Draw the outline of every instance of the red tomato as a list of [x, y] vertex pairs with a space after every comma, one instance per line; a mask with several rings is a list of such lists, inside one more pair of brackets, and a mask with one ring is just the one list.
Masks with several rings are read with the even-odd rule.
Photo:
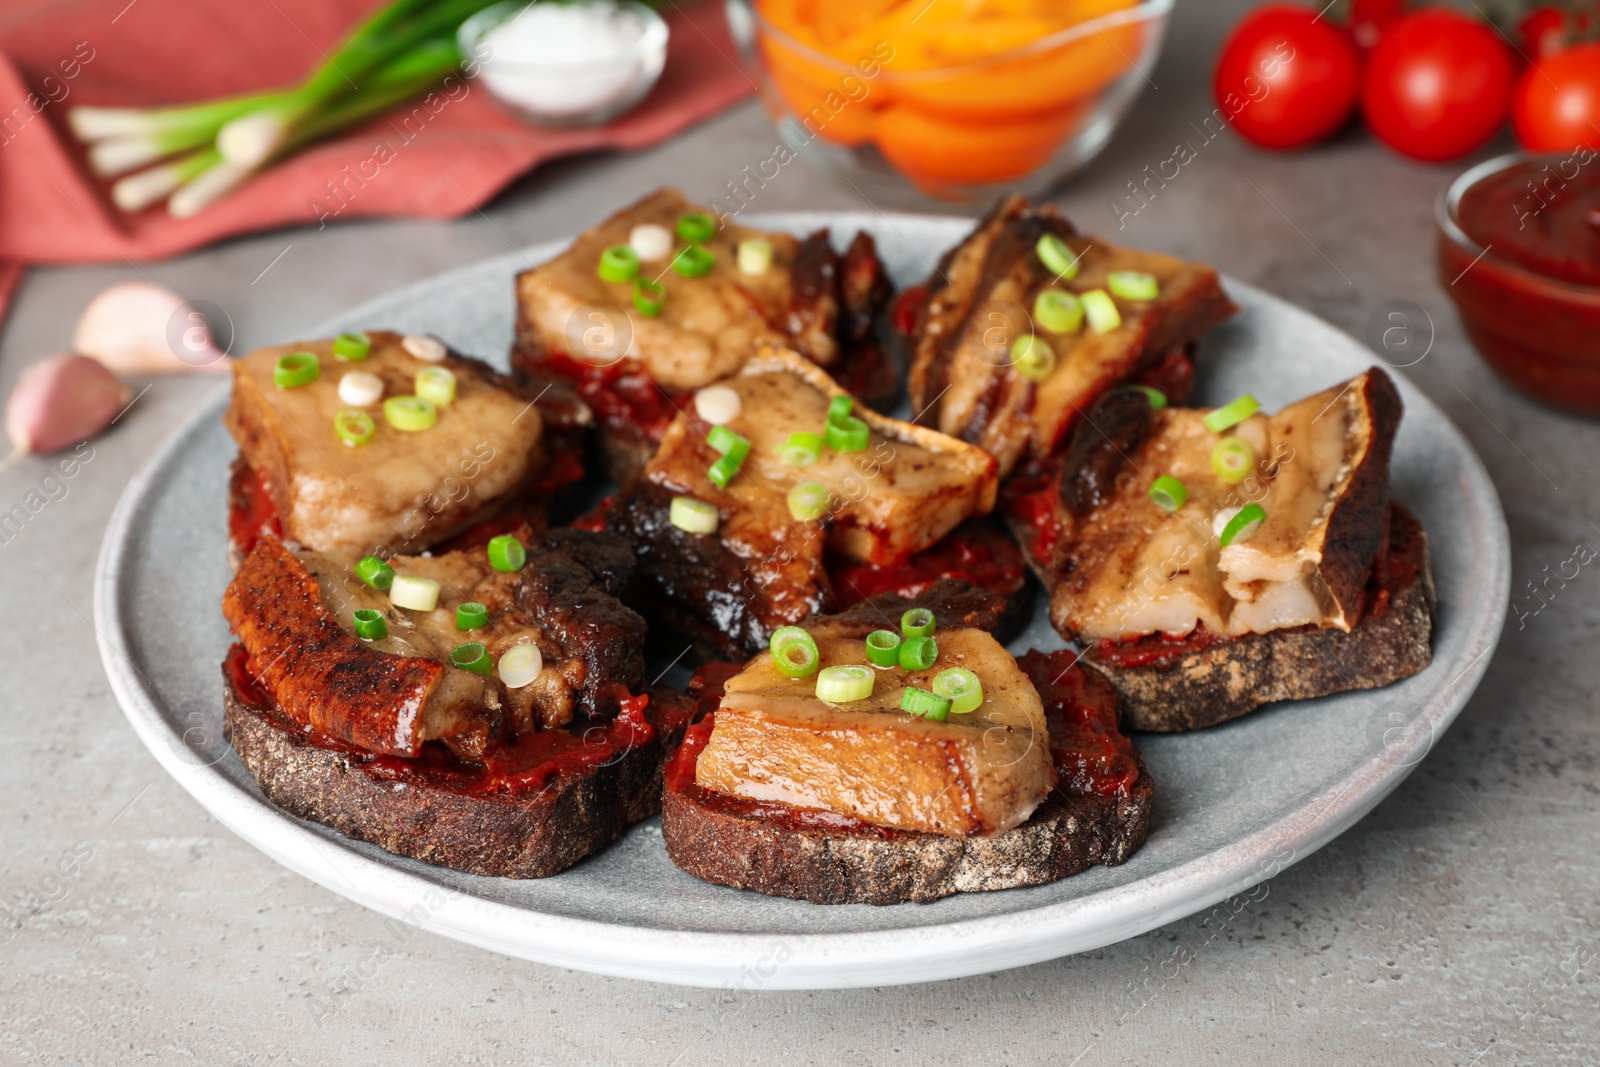
[[1340, 128], [1353, 113], [1359, 85], [1359, 57], [1350, 40], [1308, 8], [1278, 3], [1255, 10], [1237, 25], [1220, 55], [1214, 83], [1216, 101], [1241, 135], [1260, 146], [1282, 149], [1302, 147], [1321, 140]]
[[1479, 147], [1493, 135], [1506, 119], [1515, 71], [1511, 53], [1491, 27], [1444, 8], [1432, 8], [1404, 18], [1388, 30], [1370, 55], [1362, 92], [1363, 108], [1369, 127], [1380, 139], [1402, 154], [1424, 161], [1449, 160]]
[[1523, 50], [1528, 57], [1535, 61], [1558, 52], [1565, 43], [1566, 31], [1564, 14], [1560, 9], [1552, 7], [1542, 7], [1534, 10], [1520, 21], [1518, 31], [1523, 43]]
[[1542, 60], [1525, 72], [1516, 89], [1513, 104], [1513, 128], [1521, 145], [1534, 152], [1555, 152], [1571, 150], [1583, 145], [1600, 149], [1600, 44], [1587, 44], [1559, 52]]

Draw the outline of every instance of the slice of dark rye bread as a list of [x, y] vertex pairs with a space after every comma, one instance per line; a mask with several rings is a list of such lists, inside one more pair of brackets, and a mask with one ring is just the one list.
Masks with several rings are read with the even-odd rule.
[[627, 826], [659, 812], [664, 758], [678, 744], [694, 711], [694, 703], [675, 691], [654, 686], [642, 717], [653, 727], [650, 739], [625, 746], [594, 765], [554, 775], [540, 787], [510, 792], [478, 792], [451, 783], [449, 774], [397, 774], [397, 767], [412, 761], [380, 756], [333, 744], [318, 744], [303, 731], [241, 691], [233, 671], [225, 668], [225, 734], [267, 799], [293, 815], [326, 825], [348, 836], [376, 844], [387, 851], [473, 874], [523, 879], [553, 876], [614, 841]]
[[[1120, 865], [1143, 844], [1150, 819], [1153, 785], [1141, 756], [1117, 730], [1116, 694], [1102, 676], [1075, 663], [1074, 652], [1030, 653], [1018, 662], [1040, 688], [1061, 781], [1024, 825], [987, 837], [960, 838], [883, 828], [838, 815], [758, 803], [702, 789], [694, 783], [693, 765], [715, 722], [709, 715], [692, 728], [668, 765], [662, 807], [662, 834], [670, 859], [684, 871], [714, 883], [822, 904], [931, 902], [953, 894], [1041, 885], [1075, 874], [1094, 864]], [[996, 626], [1004, 607], [965, 583], [943, 582], [915, 601], [934, 607], [941, 626]], [[725, 681], [741, 668], [738, 664], [713, 664], [698, 674], [690, 689], [706, 711], [716, 708]], [[870, 620], [903, 610], [908, 601], [890, 596], [858, 604], [845, 615]], [[1091, 781], [1120, 783], [1121, 788], [1098, 794], [1085, 786]]]
[[1388, 550], [1375, 564], [1367, 589], [1367, 608], [1350, 633], [1323, 627], [1300, 627], [1234, 639], [1167, 641], [1157, 635], [1132, 646], [1147, 662], [1132, 664], [1128, 649], [1102, 643], [1089, 645], [1083, 659], [1103, 673], [1122, 696], [1124, 726], [1135, 730], [1168, 732], [1202, 728], [1233, 719], [1267, 703], [1385, 686], [1424, 670], [1431, 661], [1431, 637], [1437, 602], [1426, 536], [1418, 520], [1396, 502], [1390, 506]]

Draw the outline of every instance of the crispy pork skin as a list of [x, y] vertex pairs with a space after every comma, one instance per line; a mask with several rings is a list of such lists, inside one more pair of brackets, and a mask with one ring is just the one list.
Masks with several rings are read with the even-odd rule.
[[[440, 363], [424, 362], [406, 350], [398, 334], [372, 330], [369, 357], [349, 364], [335, 358], [328, 340], [262, 348], [233, 363], [234, 391], [224, 422], [240, 447], [241, 458], [268, 486], [285, 537], [315, 551], [362, 555], [378, 550], [417, 551], [444, 540], [497, 506], [536, 476], [546, 462], [541, 409], [523, 397], [510, 380], [479, 361], [448, 353]], [[358, 446], [345, 445], [334, 431], [334, 413], [350, 405], [339, 397], [339, 379], [350, 370], [374, 374], [384, 382], [384, 397], [414, 395], [416, 372], [430, 366], [442, 366], [456, 375], [456, 400], [440, 408], [436, 425], [421, 432], [405, 432], [388, 424], [378, 404], [368, 409], [376, 426], [375, 438]], [[320, 362], [320, 376], [310, 384], [284, 389], [274, 384], [274, 368], [279, 357], [299, 351], [315, 353]]]
[[[909, 391], [919, 421], [981, 446], [997, 457], [1004, 478], [1024, 459], [1047, 457], [1103, 391], [1148, 369], [1236, 311], [1212, 268], [1160, 254], [1131, 250], [1080, 234], [1048, 205], [1034, 210], [1020, 195], [1003, 199], [962, 244], [946, 255], [928, 286], [929, 296], [913, 331]], [[1154, 301], [1115, 299], [1123, 324], [1103, 334], [1086, 327], [1072, 334], [1054, 334], [1032, 319], [1037, 294], [1050, 286], [1079, 294], [1105, 287], [1112, 271], [1140, 271], [1156, 277], [1161, 293]], [[1048, 343], [1059, 357], [1055, 370], [1035, 384], [1011, 366], [1011, 345], [1029, 331]], [[1062, 280], [1039, 260], [1035, 247], [1046, 234], [1060, 238], [1076, 258], [1077, 274]]]
[[[792, 679], [778, 671], [770, 655], [759, 655], [725, 686], [714, 729], [697, 765], [696, 782], [701, 788], [752, 800], [836, 813], [886, 827], [960, 837], [992, 834], [1024, 823], [1055, 783], [1039, 695], [1008, 652], [986, 632], [976, 628], [938, 631], [939, 660], [922, 672], [891, 668], [875, 671], [875, 690], [869, 698], [840, 705], [827, 704], [815, 695], [815, 678]], [[977, 673], [984, 685], [984, 703], [975, 711], [936, 722], [900, 711], [901, 694], [908, 686], [928, 690], [938, 671], [959, 665]], [[821, 667], [866, 663], [864, 638], [883, 621], [840, 618], [807, 625], [819, 647]]]

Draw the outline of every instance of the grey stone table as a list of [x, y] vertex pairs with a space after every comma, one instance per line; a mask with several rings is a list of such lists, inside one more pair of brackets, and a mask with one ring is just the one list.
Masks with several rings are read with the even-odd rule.
[[[1407, 299], [1423, 307], [1437, 331], [1429, 355], [1406, 372], [1452, 416], [1486, 460], [1504, 498], [1514, 542], [1514, 612], [1478, 695], [1414, 775], [1351, 832], [1258, 889], [1238, 910], [1187, 920], [1108, 949], [1006, 973], [927, 986], [742, 996], [590, 976], [494, 956], [429, 934], [397, 937], [381, 918], [282, 869], [217, 824], [148, 757], [111, 698], [96, 655], [90, 612], [91, 573], [107, 516], [124, 485], [214, 381], [157, 380], [70, 480], [47, 481], [43, 460], [0, 472], [0, 512], [38, 490], [47, 503], [24, 529], [0, 543], [0, 716], [0, 1060], [22, 1062], [264, 1064], [725, 1064], [1216, 1063], [1595, 1064], [1600, 1058], [1595, 954], [1600, 953], [1600, 721], [1600, 578], [1587, 571], [1539, 599], [1529, 590], [1583, 545], [1600, 546], [1594, 470], [1600, 426], [1554, 413], [1512, 393], [1489, 373], [1467, 344], [1432, 268], [1433, 199], [1456, 170], [1403, 162], [1357, 131], [1306, 155], [1261, 155], [1228, 134], [1214, 140], [1127, 223], [1119, 238], [1202, 259], [1310, 308], [1358, 337], [1384, 301]], [[367, 222], [263, 234], [163, 264], [40, 270], [28, 275], [0, 340], [0, 390], [34, 357], [65, 347], [79, 310], [105, 284], [142, 275], [223, 307], [245, 347], [299, 336], [338, 310], [412, 280], [567, 232], [668, 179], [703, 197], [771, 153], [774, 137], [761, 110], [749, 103], [657, 150], [550, 165], [462, 222]], [[1106, 154], [1059, 197], [1082, 226], [1115, 233], [1115, 202], [1209, 113], [1209, 63], [1237, 8], [1191, 0], [1181, 6], [1154, 84]], [[761, 209], [861, 208], [858, 194], [796, 163], [758, 194]]]

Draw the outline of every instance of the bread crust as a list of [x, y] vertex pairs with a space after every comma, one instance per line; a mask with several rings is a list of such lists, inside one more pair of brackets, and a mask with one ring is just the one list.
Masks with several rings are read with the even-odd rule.
[[[225, 734], [267, 798], [294, 816], [314, 821], [397, 854], [473, 874], [522, 879], [552, 876], [611, 843], [626, 827], [659, 811], [663, 758], [680, 740], [689, 715], [648, 716], [657, 729], [652, 740], [585, 774], [561, 776], [542, 789], [518, 796], [476, 796], [427, 785], [383, 780], [362, 770], [356, 752], [319, 745], [276, 724], [267, 712], [245, 701], [225, 673]], [[652, 689], [652, 707], [664, 703], [676, 711], [686, 698], [669, 690]]]

